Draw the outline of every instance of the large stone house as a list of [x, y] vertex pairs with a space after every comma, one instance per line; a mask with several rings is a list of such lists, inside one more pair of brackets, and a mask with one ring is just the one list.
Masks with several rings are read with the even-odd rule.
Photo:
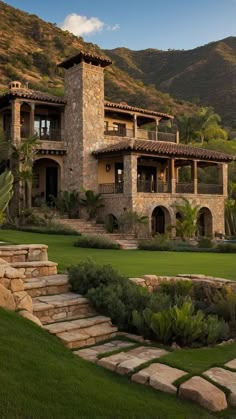
[[[0, 96], [0, 124], [14, 144], [18, 144], [29, 136], [38, 135], [38, 150], [34, 165], [34, 178], [32, 194], [33, 206], [39, 198], [46, 201], [51, 194], [55, 196], [62, 190], [91, 190], [102, 193], [105, 203], [101, 216], [119, 217], [124, 211], [132, 210], [149, 217], [148, 230], [154, 234], [165, 232], [169, 224], [174, 225], [179, 215], [175, 213], [174, 204], [182, 196], [199, 205], [199, 231], [201, 235], [224, 234], [224, 202], [227, 195], [227, 165], [233, 159], [229, 155], [186, 145], [179, 144], [178, 133], [161, 132], [160, 125], [165, 121], [172, 121], [173, 117], [167, 114], [130, 106], [125, 103], [112, 103], [104, 100], [104, 69], [112, 63], [108, 59], [82, 52], [66, 60], [59, 65], [65, 69], [65, 97], [57, 97], [23, 87], [19, 81], [11, 82], [8, 92]], [[202, 172], [209, 169], [215, 173], [215, 184], [204, 182]], [[180, 174], [187, 166], [189, 178], [183, 181]], [[201, 181], [199, 181], [199, 171], [201, 171]]]

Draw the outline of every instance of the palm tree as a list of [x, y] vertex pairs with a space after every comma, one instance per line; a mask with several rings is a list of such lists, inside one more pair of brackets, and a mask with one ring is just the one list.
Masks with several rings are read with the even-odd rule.
[[80, 204], [85, 207], [88, 213], [89, 217], [90, 220], [95, 218], [96, 214], [97, 216], [98, 209], [99, 209], [105, 206], [104, 205], [102, 202], [103, 199], [101, 194], [99, 193], [94, 193], [94, 191], [90, 190], [86, 190], [85, 193], [85, 198], [83, 198], [80, 200]]
[[148, 217], [140, 214], [135, 211], [130, 210], [123, 213], [121, 217], [120, 217], [118, 221], [119, 227], [119, 229], [124, 232], [130, 231], [134, 232], [135, 236], [137, 236], [139, 227], [148, 223]]
[[223, 140], [227, 139], [227, 133], [220, 125], [221, 121], [221, 117], [216, 113], [214, 112], [213, 108], [209, 107], [204, 107], [195, 115], [197, 130], [196, 128], [195, 135], [199, 137], [202, 145], [204, 141], [205, 140], [209, 141], [207, 140], [218, 138], [225, 139]]
[[194, 136], [194, 120], [193, 116], [187, 115], [184, 115], [177, 117], [177, 124], [180, 134], [180, 140], [186, 144], [190, 143], [193, 140]]
[[12, 197], [13, 193], [13, 176], [11, 172], [7, 171], [4, 171], [0, 176], [0, 224], [2, 223], [5, 217], [4, 216], [4, 212], [6, 209]]
[[235, 236], [236, 234], [236, 201], [234, 198], [233, 200], [233, 195], [236, 190], [236, 183], [232, 182], [230, 182], [229, 189], [229, 196], [227, 200], [225, 202], [225, 214], [226, 230], [226, 234], [230, 236]]
[[181, 238], [181, 239], [185, 241], [188, 239], [194, 238], [197, 230], [197, 221], [198, 217], [199, 207], [198, 205], [192, 205], [186, 198], [182, 197], [182, 203], [176, 203], [173, 205], [177, 214], [178, 212], [180, 215], [179, 219], [176, 220], [176, 225], [170, 227], [176, 229], [176, 236]]

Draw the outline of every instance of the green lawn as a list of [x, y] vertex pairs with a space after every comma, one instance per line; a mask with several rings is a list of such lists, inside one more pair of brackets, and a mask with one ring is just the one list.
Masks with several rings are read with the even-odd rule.
[[0, 334], [1, 338], [0, 353], [1, 364], [0, 373], [0, 419], [80, 419], [104, 419], [108, 418], [117, 419], [195, 419], [199, 418], [210, 419], [214, 417], [235, 419], [235, 412], [230, 410], [216, 415], [209, 413], [197, 406], [174, 397], [131, 382], [126, 378], [110, 372], [76, 357], [55, 338], [25, 319], [14, 313], [8, 313], [0, 308]]
[[49, 245], [49, 256], [50, 260], [58, 262], [60, 271], [65, 270], [67, 266], [77, 263], [84, 258], [89, 257], [102, 264], [110, 264], [126, 275], [132, 277], [148, 274], [173, 275], [180, 273], [194, 273], [211, 275], [236, 280], [236, 254], [229, 254], [169, 252], [129, 251], [86, 249], [76, 248], [72, 246], [77, 237], [69, 236], [62, 236], [20, 232], [8, 230], [0, 230], [0, 240], [4, 240], [16, 243], [41, 243]]

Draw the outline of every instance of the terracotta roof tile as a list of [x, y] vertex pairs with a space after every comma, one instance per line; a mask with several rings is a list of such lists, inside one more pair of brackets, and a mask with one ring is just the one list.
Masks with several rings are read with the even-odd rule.
[[236, 157], [228, 154], [223, 153], [187, 145], [170, 143], [170, 142], [139, 140], [127, 140], [106, 147], [102, 149], [95, 150], [92, 155], [97, 156], [112, 153], [117, 153], [125, 151], [130, 151], [143, 152], [153, 154], [160, 156], [194, 158], [202, 160], [225, 162], [236, 160]]
[[62, 67], [66, 69], [70, 68], [74, 65], [78, 64], [82, 61], [88, 62], [92, 62], [94, 64], [98, 64], [105, 68], [107, 66], [113, 63], [112, 62], [111, 60], [104, 56], [100, 56], [95, 54], [86, 52], [82, 50], [80, 52], [73, 56], [65, 60], [59, 64], [58, 63], [58, 67]]
[[9, 98], [13, 97], [18, 98], [23, 98], [36, 100], [50, 102], [61, 104], [66, 104], [66, 100], [62, 97], [51, 95], [47, 93], [33, 90], [24, 88], [18, 88], [16, 89], [11, 89], [6, 93], [0, 96], [0, 99], [5, 97], [9, 97]]
[[104, 106], [108, 108], [111, 108], [125, 110], [132, 112], [136, 112], [144, 114], [158, 117], [162, 117], [164, 119], [171, 119], [175, 118], [173, 116], [168, 114], [150, 110], [144, 109], [145, 108], [134, 107], [127, 104], [110, 102], [111, 101], [105, 101]]

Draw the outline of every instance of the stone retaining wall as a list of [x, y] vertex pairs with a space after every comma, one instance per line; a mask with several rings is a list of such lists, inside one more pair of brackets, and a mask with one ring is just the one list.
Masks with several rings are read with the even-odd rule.
[[43, 261], [47, 261], [48, 257], [47, 252], [48, 246], [44, 245], [37, 245], [34, 244], [30, 245], [19, 245], [1, 246], [0, 249], [0, 258], [9, 263], [24, 262]]
[[25, 317], [39, 325], [42, 323], [33, 315], [33, 308], [32, 299], [29, 295], [24, 289], [24, 276], [21, 272], [14, 268], [7, 262], [4, 259], [0, 258], [0, 307], [10, 310], [15, 311], [17, 310], [21, 316]]
[[220, 278], [209, 276], [193, 274], [180, 274], [176, 276], [166, 276], [148, 275], [144, 275], [139, 278], [130, 278], [131, 281], [139, 285], [147, 288], [151, 292], [159, 287], [162, 282], [176, 282], [182, 280], [188, 280], [203, 286], [208, 287], [210, 286], [215, 288], [220, 289], [224, 286], [230, 286], [232, 290], [236, 293], [236, 281], [227, 280], [227, 279]]

